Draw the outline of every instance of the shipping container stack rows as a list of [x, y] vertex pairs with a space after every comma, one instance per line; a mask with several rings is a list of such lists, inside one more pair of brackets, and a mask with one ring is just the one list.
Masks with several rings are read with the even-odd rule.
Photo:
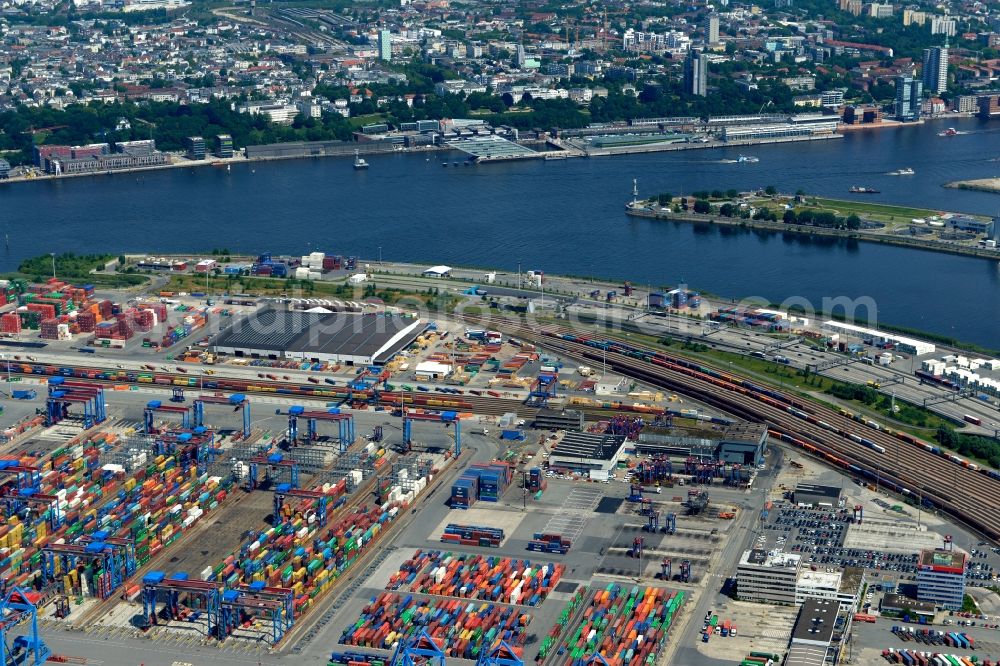
[[[685, 601], [685, 593], [656, 587], [624, 586], [614, 583], [609, 584], [592, 592], [575, 625], [562, 628], [558, 651], [553, 645], [554, 641], [547, 641], [546, 649], [559, 666], [582, 663], [597, 653], [610, 666], [633, 666], [655, 663], [675, 619]], [[575, 597], [569, 604], [580, 604]]]
[[454, 551], [416, 550], [390, 577], [385, 591], [372, 596], [356, 621], [346, 626], [340, 638], [342, 645], [392, 650], [396, 644], [424, 631], [439, 644], [449, 657], [475, 659], [484, 651], [505, 642], [521, 656], [532, 614], [530, 609], [540, 606], [559, 582], [565, 570], [560, 564], [534, 562], [518, 558], [476, 555]]
[[[351, 484], [346, 477], [334, 483], [315, 485], [298, 495], [289, 489], [272, 512], [259, 511], [259, 523], [243, 522], [238, 524], [248, 535], [220, 559], [203, 567], [190, 557], [182, 560], [187, 567], [196, 566], [195, 570], [161, 572], [169, 579], [188, 577], [213, 583], [236, 599], [242, 594], [255, 594], [258, 589], [280, 591], [288, 597], [288, 607], [277, 612], [280, 618], [243, 609], [232, 620], [216, 628], [220, 639], [256, 645], [274, 644], [317, 603], [361, 556], [377, 546], [386, 529], [404, 513], [438, 470], [426, 464], [419, 468], [428, 470], [428, 476], [414, 478], [405, 491], [389, 482], [381, 489], [389, 501], [379, 504], [370, 504], [370, 484], [365, 484], [360, 469], [350, 472]], [[182, 612], [156, 617], [157, 634], [194, 629], [207, 636], [212, 631], [210, 614], [206, 614], [198, 597], [182, 601]], [[254, 497], [271, 497], [267, 492], [256, 490], [241, 507], [242, 514], [253, 506], [267, 506]], [[218, 541], [217, 536], [205, 533], [203, 538]], [[189, 550], [196, 551], [201, 545], [193, 544]], [[205, 547], [217, 553], [212, 544]], [[152, 626], [154, 618], [146, 618]]]
[[5, 281], [0, 287], [0, 307], [6, 310], [0, 317], [0, 334], [21, 335], [26, 330], [37, 330], [40, 339], [69, 341], [80, 335], [89, 335], [89, 344], [106, 347], [123, 347], [127, 341], [140, 334], [149, 333], [159, 324], [167, 324], [166, 334], [159, 338], [144, 338], [145, 346], [170, 346], [207, 324], [207, 312], [202, 308], [187, 308], [179, 306], [182, 317], [179, 323], [172, 325], [168, 323], [168, 307], [163, 303], [141, 303], [133, 307], [127, 307], [107, 299], [97, 299], [93, 285], [73, 286], [53, 277], [41, 284], [29, 284], [22, 280]]
[[120, 590], [129, 576], [198, 523], [202, 516], [217, 509], [229, 494], [230, 481], [198, 472], [196, 464], [184, 462], [173, 456], [158, 456], [127, 475], [122, 466], [100, 463], [100, 447], [108, 443], [108, 437], [95, 436], [86, 441], [73, 440], [42, 457], [8, 457], [0, 460], [0, 469], [21, 471], [3, 474], [10, 490], [4, 493], [3, 512], [5, 523], [0, 528], [0, 546], [4, 555], [0, 562], [0, 574], [9, 586], [37, 585], [45, 593], [75, 598], [74, 610], [90, 607], [90, 598], [106, 599]]

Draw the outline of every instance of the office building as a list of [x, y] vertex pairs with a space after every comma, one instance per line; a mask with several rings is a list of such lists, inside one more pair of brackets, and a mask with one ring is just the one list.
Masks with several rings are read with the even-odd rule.
[[896, 77], [896, 95], [894, 111], [897, 120], [904, 121], [914, 121], [919, 119], [922, 97], [922, 81], [916, 80], [911, 76], [904, 76]]
[[380, 61], [390, 62], [392, 58], [392, 53], [391, 44], [392, 40], [390, 31], [386, 29], [381, 29], [378, 34], [378, 49]]
[[234, 153], [232, 136], [226, 134], [221, 134], [216, 136], [216, 153], [219, 158], [229, 158], [233, 157]]
[[737, 599], [778, 604], [793, 605], [796, 601], [796, 586], [801, 555], [775, 551], [770, 552], [759, 549], [744, 551], [737, 568]]
[[10, 170], [11, 168], [10, 163], [3, 159], [0, 159], [0, 179], [5, 179], [9, 178]]
[[707, 60], [701, 52], [693, 49], [689, 54], [684, 63], [684, 90], [687, 94], [701, 96], [707, 95], [707, 72], [708, 64]]
[[856, 608], [864, 580], [864, 569], [857, 567], [846, 567], [844, 569], [822, 570], [801, 569], [796, 584], [796, 604], [804, 604], [807, 600], [812, 599], [836, 601], [846, 612]]
[[933, 603], [938, 606], [950, 610], [961, 610], [965, 588], [965, 569], [966, 557], [965, 553], [949, 550], [935, 549], [921, 551], [918, 559], [917, 572], [917, 600]]
[[923, 57], [923, 71], [922, 80], [924, 89], [934, 94], [939, 94], [945, 91], [947, 87], [948, 67], [948, 46], [942, 47], [932, 47], [924, 50]]
[[187, 147], [187, 158], [194, 160], [204, 160], [206, 157], [206, 146], [204, 138], [200, 136], [193, 136], [187, 138], [185, 142]]
[[719, 41], [719, 16], [714, 13], [710, 13], [704, 20], [705, 39], [707, 44], [717, 44]]

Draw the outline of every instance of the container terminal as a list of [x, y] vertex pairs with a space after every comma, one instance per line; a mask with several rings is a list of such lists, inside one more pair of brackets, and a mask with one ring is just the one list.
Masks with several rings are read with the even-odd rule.
[[[618, 295], [563, 304], [580, 317], [526, 327], [516, 308], [486, 319], [480, 314], [428, 314], [365, 301], [221, 296], [170, 293], [128, 296], [53, 280], [40, 284], [12, 282], [6, 286], [0, 379], [6, 379], [0, 459], [5, 616], [18, 618], [0, 627], [8, 663], [215, 663], [236, 662], [553, 664], [838, 663], [850, 649], [859, 663], [937, 663], [927, 657], [985, 662], [1000, 658], [994, 585], [1000, 563], [997, 474], [910, 435], [804, 399], [780, 387], [652, 349], [593, 323], [634, 307]], [[925, 380], [908, 388], [939, 391], [989, 390], [991, 364], [953, 356], [919, 340], [881, 333], [876, 360], [866, 364], [846, 340], [871, 333], [831, 322], [822, 327], [835, 350], [810, 354], [839, 360], [834, 371], [894, 373], [904, 352]], [[711, 317], [689, 319], [715, 345], [797, 325], [787, 313], [729, 309], [683, 292], [671, 294], [642, 317], [681, 334], [683, 309], [706, 307]], [[466, 297], [482, 303], [481, 289], [518, 304], [523, 290], [545, 310], [538, 288], [561, 282], [532, 272], [533, 285], [474, 287]], [[439, 266], [399, 280], [454, 280], [461, 271]], [[799, 362], [798, 342], [749, 354]], [[983, 429], [983, 420], [968, 414], [967, 427]]]

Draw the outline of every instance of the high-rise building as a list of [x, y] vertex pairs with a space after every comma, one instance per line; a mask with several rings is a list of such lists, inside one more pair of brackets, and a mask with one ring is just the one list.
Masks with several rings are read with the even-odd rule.
[[378, 32], [378, 41], [379, 57], [381, 61], [390, 62], [392, 58], [391, 40], [392, 41], [390, 30], [383, 29]]
[[708, 44], [717, 44], [719, 41], [719, 16], [713, 12], [708, 15], [704, 20], [705, 39]]
[[923, 88], [934, 94], [939, 94], [945, 91], [947, 87], [948, 65], [948, 46], [932, 47], [924, 50], [923, 59]]
[[922, 551], [919, 556], [917, 567], [918, 600], [931, 602], [940, 607], [952, 610], [961, 610], [963, 603], [965, 584], [965, 554], [959, 551], [937, 549]]
[[0, 179], [8, 179], [11, 167], [9, 163], [5, 159], [0, 159]]
[[938, 34], [942, 34], [948, 37], [955, 37], [957, 30], [957, 23], [955, 19], [946, 17], [932, 17], [930, 25], [930, 31], [932, 35]]
[[897, 120], [904, 121], [913, 121], [919, 119], [921, 107], [923, 86], [922, 81], [904, 75], [896, 78], [896, 84], [895, 115]]
[[684, 63], [684, 89], [686, 93], [694, 95], [703, 96], [707, 95], [707, 74], [708, 62], [704, 55], [699, 51], [691, 49]]
[[526, 52], [523, 44], [518, 44], [516, 48], [515, 60], [516, 64], [519, 68], [523, 68], [527, 60], [526, 56]]

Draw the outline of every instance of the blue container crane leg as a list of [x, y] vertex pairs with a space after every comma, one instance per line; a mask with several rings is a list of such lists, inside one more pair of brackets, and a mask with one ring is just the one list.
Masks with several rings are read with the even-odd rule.
[[408, 641], [400, 641], [390, 661], [390, 666], [417, 666], [423, 664], [437, 666], [446, 666], [446, 656], [444, 652], [431, 638], [424, 628], [417, 636]]
[[[22, 666], [40, 666], [46, 662], [51, 655], [51, 651], [41, 638], [38, 627], [37, 609], [22, 588], [15, 587], [6, 594], [0, 603], [0, 617], [4, 618], [0, 626], [0, 663], [4, 666], [11, 664], [18, 664]], [[26, 619], [30, 620], [29, 634], [14, 636], [7, 631]]]
[[515, 652], [507, 642], [502, 640], [496, 647], [481, 652], [480, 657], [477, 661], [477, 666], [524, 666], [524, 662]]

